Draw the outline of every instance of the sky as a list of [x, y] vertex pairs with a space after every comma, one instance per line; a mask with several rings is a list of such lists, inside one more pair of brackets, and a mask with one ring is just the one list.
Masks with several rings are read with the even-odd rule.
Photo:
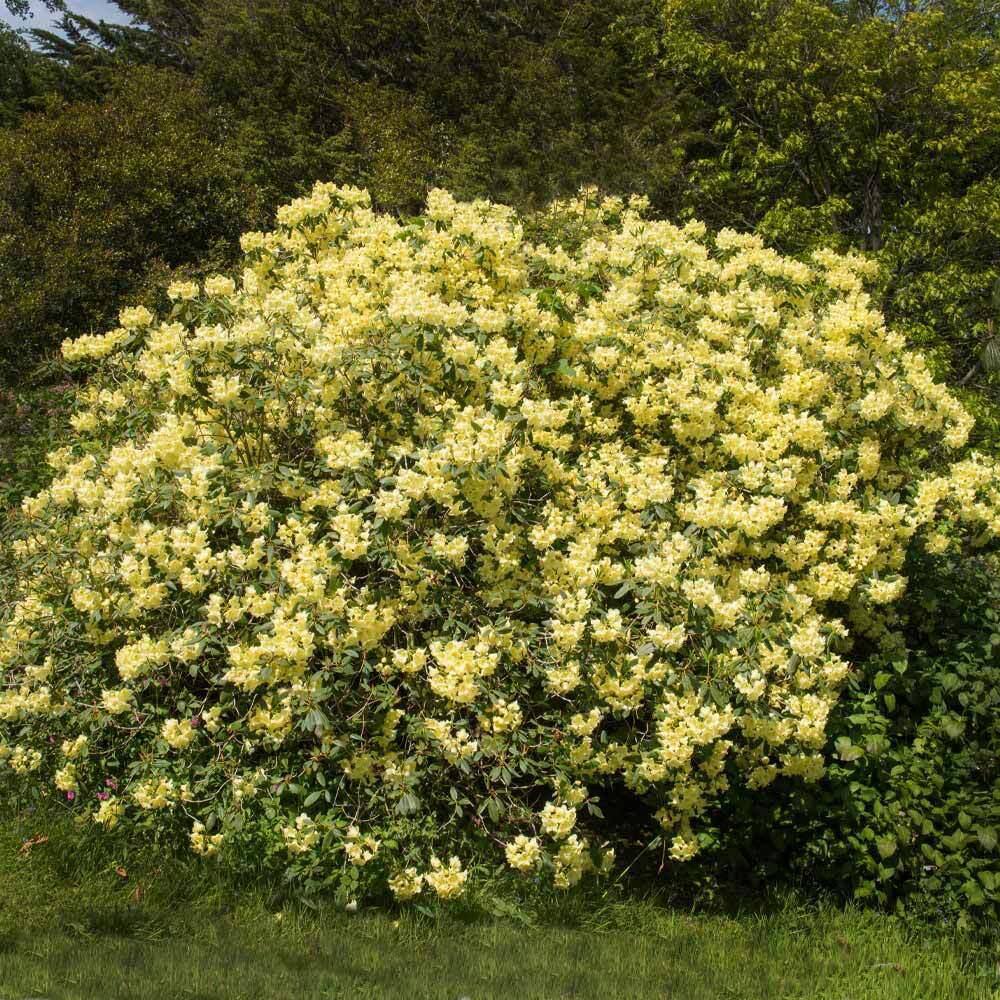
[[[125, 23], [129, 19], [117, 6], [108, 0], [68, 0], [67, 7], [72, 12], [81, 14], [94, 20], [104, 20]], [[33, 17], [22, 20], [12, 16], [4, 5], [0, 1], [0, 20], [17, 28], [50, 28], [59, 15], [48, 11], [40, 0], [32, 0], [31, 5]]]

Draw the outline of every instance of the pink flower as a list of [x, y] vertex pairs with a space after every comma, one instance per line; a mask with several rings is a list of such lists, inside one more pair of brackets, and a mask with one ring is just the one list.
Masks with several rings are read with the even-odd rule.
[[74, 791], [66, 791], [66, 797], [69, 802], [75, 800], [76, 794]]

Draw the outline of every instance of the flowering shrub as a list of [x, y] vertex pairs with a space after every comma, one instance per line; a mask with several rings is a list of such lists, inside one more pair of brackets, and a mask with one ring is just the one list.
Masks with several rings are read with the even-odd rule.
[[463, 892], [473, 851], [564, 888], [614, 863], [592, 820], [607, 789], [627, 788], [648, 804], [676, 861], [699, 851], [698, 819], [732, 780], [758, 789], [782, 774], [813, 782], [823, 774], [826, 719], [849, 670], [852, 637], [894, 645], [893, 607], [908, 583], [899, 571], [911, 546], [941, 553], [1000, 533], [1000, 476], [985, 458], [961, 452], [972, 420], [874, 310], [862, 286], [868, 263], [821, 251], [810, 265], [779, 257], [753, 237], [643, 219], [643, 203], [592, 196], [553, 206], [539, 240], [529, 243], [512, 209], [432, 192], [424, 216], [404, 222], [372, 212], [365, 192], [325, 184], [279, 211], [276, 231], [245, 235], [243, 276], [172, 286], [169, 317], [127, 308], [116, 330], [65, 344], [66, 357], [101, 361], [73, 421], [74, 443], [52, 454], [53, 485], [25, 502], [16, 552], [23, 571], [0, 632], [0, 776], [23, 790], [66, 796], [99, 824], [186, 838], [203, 855], [247, 851], [288, 865], [290, 876], [409, 899], [427, 891], [448, 899]]

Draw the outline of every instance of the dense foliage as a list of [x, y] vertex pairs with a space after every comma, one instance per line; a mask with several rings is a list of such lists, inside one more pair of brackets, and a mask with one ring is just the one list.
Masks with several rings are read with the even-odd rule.
[[253, 216], [255, 199], [226, 140], [226, 124], [188, 81], [169, 72], [141, 69], [119, 79], [109, 101], [71, 104], [26, 119], [21, 129], [0, 134], [0, 368], [19, 369], [40, 349], [75, 333], [104, 328], [112, 321], [121, 298], [145, 293], [153, 301], [164, 278], [180, 265], [207, 268], [229, 262], [239, 233]]
[[885, 272], [885, 310], [913, 341], [936, 352], [955, 380], [989, 387], [976, 361], [990, 330], [990, 287], [1000, 272], [1000, 186], [993, 167], [1000, 159], [1000, 55], [996, 16], [975, 0], [882, 8], [881, 13], [816, 0], [668, 0], [664, 36], [665, 56], [704, 103], [708, 140], [691, 151], [689, 205], [709, 223], [753, 227], [788, 251], [828, 245], [877, 251]]
[[[53, 454], [54, 483], [23, 505], [26, 518], [13, 549], [22, 564], [0, 637], [7, 688], [0, 697], [2, 779], [32, 798], [59, 792], [99, 823], [188, 837], [197, 853], [289, 858], [288, 875], [368, 893], [387, 884], [403, 900], [428, 887], [444, 898], [462, 892], [468, 863], [490, 855], [563, 888], [612, 863], [613, 852], [594, 835], [603, 795], [628, 788], [659, 827], [675, 862], [699, 853], [699, 819], [731, 785], [760, 790], [779, 778], [816, 782], [824, 773], [827, 718], [851, 669], [852, 643], [863, 639], [890, 655], [901, 646], [894, 606], [907, 590], [906, 556], [960, 552], [1000, 535], [1000, 469], [964, 447], [973, 421], [873, 307], [863, 287], [864, 259], [819, 251], [809, 265], [779, 256], [755, 237], [645, 220], [642, 201], [586, 197], [551, 208], [546, 241], [528, 242], [512, 209], [432, 191], [425, 214], [405, 223], [375, 212], [359, 189], [323, 185], [279, 211], [276, 231], [245, 235], [243, 276], [172, 285], [169, 316], [129, 307], [111, 332], [66, 342], [67, 359], [103, 359], [72, 420], [74, 440]], [[635, 833], [601, 825], [608, 841]]]
[[914, 901], [934, 916], [1000, 916], [1000, 726], [1000, 594], [996, 562], [967, 559], [934, 568], [934, 588], [908, 607], [909, 619], [921, 625], [924, 633], [910, 655], [872, 658], [847, 701], [849, 708], [831, 729], [837, 762], [830, 770], [830, 796], [824, 796], [823, 830], [811, 848], [827, 868], [825, 879], [855, 885], [858, 898], [873, 896], [881, 903]]
[[[495, 0], [473, 4], [455, 0], [410, 4], [365, 0], [120, 0], [133, 24], [107, 25], [67, 12], [62, 33], [34, 32], [35, 53], [13, 43], [11, 69], [0, 72], [0, 106], [12, 126], [49, 91], [68, 101], [116, 101], [116, 81], [136, 65], [173, 69], [194, 80], [214, 109], [235, 124], [226, 144], [270, 211], [320, 178], [365, 186], [379, 208], [415, 212], [432, 186], [530, 208], [592, 183], [611, 193], [643, 193], [664, 218], [698, 217], [714, 227], [756, 228], [783, 253], [800, 253], [824, 246], [867, 249], [881, 261], [885, 313], [952, 383], [980, 390], [970, 401], [987, 429], [999, 384], [978, 361], [989, 328], [989, 288], [1000, 272], [1000, 196], [994, 166], [1000, 156], [1000, 66], [996, 14], [978, 0], [935, 0], [917, 5], [816, 0], [601, 0]], [[196, 204], [187, 217], [201, 247], [218, 237], [218, 217]], [[127, 277], [101, 290], [107, 316], [130, 294]], [[30, 313], [2, 335], [24, 352], [23, 333], [35, 323]], [[25, 145], [48, 141], [35, 125], [22, 139]], [[50, 336], [39, 332], [36, 344], [56, 346]], [[128, 274], [133, 263], [118, 259], [118, 272]]]
[[909, 591], [899, 605], [902, 641], [899, 648], [863, 657], [849, 679], [828, 724], [829, 762], [825, 779], [807, 796], [788, 796], [778, 783], [770, 796], [731, 797], [722, 810], [718, 849], [710, 862], [731, 872], [767, 879], [801, 879], [832, 892], [939, 919], [957, 918], [963, 924], [996, 918], [1000, 909], [1000, 768], [1000, 596], [996, 560], [968, 555], [911, 559]]

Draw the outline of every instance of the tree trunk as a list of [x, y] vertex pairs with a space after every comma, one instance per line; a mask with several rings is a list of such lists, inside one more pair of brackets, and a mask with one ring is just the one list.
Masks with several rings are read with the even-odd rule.
[[865, 183], [862, 229], [865, 250], [876, 251], [882, 248], [882, 204], [878, 171], [874, 170]]

